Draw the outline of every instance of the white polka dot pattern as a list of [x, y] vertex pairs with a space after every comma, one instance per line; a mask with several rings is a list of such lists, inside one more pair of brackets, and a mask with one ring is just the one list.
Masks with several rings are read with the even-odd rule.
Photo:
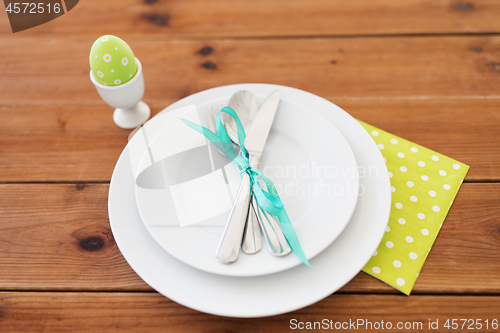
[[391, 183], [392, 207], [388, 225], [385, 231], [381, 244], [363, 270], [407, 294], [410, 293], [421, 269], [455, 197], [468, 170], [468, 166], [464, 164], [376, 128], [362, 122], [361, 123], [371, 135], [380, 150], [388, 169], [388, 175]]
[[[97, 39], [92, 46], [89, 61], [92, 72], [95, 76], [96, 81], [101, 84], [109, 86], [114, 86], [126, 83], [134, 76], [137, 71], [138, 66], [134, 60], [135, 58], [134, 54], [130, 47], [121, 39], [115, 36], [107, 35]], [[97, 73], [98, 71], [104, 74], [103, 76], [99, 76]]]

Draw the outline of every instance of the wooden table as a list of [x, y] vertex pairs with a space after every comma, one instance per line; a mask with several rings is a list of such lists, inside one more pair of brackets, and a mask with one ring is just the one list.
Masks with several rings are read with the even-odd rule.
[[[451, 331], [442, 326], [448, 318], [500, 319], [500, 2], [496, 0], [382, 0], [339, 1], [335, 0], [209, 0], [85, 0], [64, 16], [36, 28], [13, 34], [5, 14], [0, 15], [0, 332], [42, 331], [131, 332], [268, 332], [289, 331], [291, 318], [302, 322], [327, 320], [339, 321], [360, 320], [423, 323], [422, 331], [429, 332], [428, 321], [439, 319], [440, 331]], [[127, 41], [143, 64], [146, 87], [145, 101], [149, 103], [154, 114], [178, 99], [208, 88], [235, 83], [260, 82], [290, 85], [329, 99], [359, 119], [472, 166], [446, 220], [410, 297], [404, 295], [362, 272], [337, 293], [309, 307], [284, 315], [259, 319], [237, 319], [217, 317], [188, 309], [156, 293], [136, 275], [121, 255], [111, 234], [107, 209], [108, 188], [113, 168], [130, 132], [114, 126], [111, 109], [99, 97], [89, 79], [88, 53], [94, 40], [102, 34], [116, 34]]]

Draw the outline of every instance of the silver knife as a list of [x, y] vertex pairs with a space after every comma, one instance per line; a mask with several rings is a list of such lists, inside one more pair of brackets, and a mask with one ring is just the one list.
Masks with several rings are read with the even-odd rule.
[[[220, 242], [216, 252], [217, 259], [223, 263], [231, 263], [237, 260], [242, 240], [246, 220], [248, 215], [250, 204], [250, 179], [248, 175], [244, 174], [232, 209]], [[245, 146], [250, 155], [249, 162], [251, 166], [256, 167], [258, 164], [273, 122], [280, 99], [281, 93], [275, 90], [266, 100], [262, 105], [249, 130], [245, 140]], [[281, 227], [271, 217], [269, 221], [274, 221], [277, 227], [281, 231]], [[280, 247], [287, 246], [286, 238], [284, 244], [279, 244]], [[270, 244], [268, 238], [268, 245], [275, 247]]]

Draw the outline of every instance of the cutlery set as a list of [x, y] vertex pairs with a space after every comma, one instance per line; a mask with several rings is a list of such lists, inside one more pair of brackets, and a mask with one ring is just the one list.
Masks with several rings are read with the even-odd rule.
[[[272, 217], [258, 207], [255, 197], [251, 193], [251, 181], [248, 174], [244, 173], [225, 228], [216, 253], [217, 258], [220, 262], [228, 264], [237, 260], [240, 248], [247, 254], [257, 253], [261, 248], [261, 228], [264, 235], [270, 251], [273, 255], [282, 256], [289, 254], [291, 250], [280, 224]], [[247, 150], [250, 167], [257, 168], [279, 104], [281, 95], [279, 91], [273, 92], [260, 107], [255, 95], [248, 91], [239, 91], [232, 96], [228, 104], [236, 113], [240, 119], [247, 135], [244, 143]], [[229, 117], [224, 117], [224, 125], [233, 144], [238, 146], [238, 135], [235, 121]], [[210, 129], [215, 133], [215, 122], [213, 118], [217, 115], [212, 112], [208, 121]]]
[[[237, 317], [254, 317], [281, 314], [309, 305], [334, 292], [354, 277], [372, 256], [385, 232], [391, 201], [388, 177], [371, 177], [362, 179], [366, 194], [360, 197], [355, 190], [338, 195], [328, 188], [358, 189], [361, 181], [356, 173], [342, 173], [335, 177], [315, 175], [315, 170], [358, 170], [358, 165], [376, 167], [378, 174], [387, 174], [386, 166], [380, 155], [380, 151], [356, 120], [327, 100], [296, 89], [275, 85], [248, 84], [213, 88], [187, 97], [169, 106], [136, 131], [116, 165], [109, 191], [109, 214], [111, 227], [118, 247], [133, 269], [153, 288], [170, 299], [197, 310], [218, 315]], [[308, 268], [306, 262], [314, 257], [314, 269]], [[301, 170], [307, 170], [310, 165], [312, 173], [294, 175]], [[208, 105], [201, 114], [196, 105]], [[296, 251], [299, 237], [302, 251]], [[239, 140], [238, 131], [247, 135]]]

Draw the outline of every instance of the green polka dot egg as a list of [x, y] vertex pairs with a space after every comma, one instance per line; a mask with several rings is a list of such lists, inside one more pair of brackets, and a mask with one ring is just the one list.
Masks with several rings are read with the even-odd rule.
[[91, 70], [96, 80], [100, 83], [107, 86], [115, 86], [123, 84], [129, 81], [135, 76], [138, 67], [135, 61], [135, 57], [131, 48], [121, 39], [115, 36], [110, 35], [106, 35], [97, 39], [92, 46], [89, 59]]

